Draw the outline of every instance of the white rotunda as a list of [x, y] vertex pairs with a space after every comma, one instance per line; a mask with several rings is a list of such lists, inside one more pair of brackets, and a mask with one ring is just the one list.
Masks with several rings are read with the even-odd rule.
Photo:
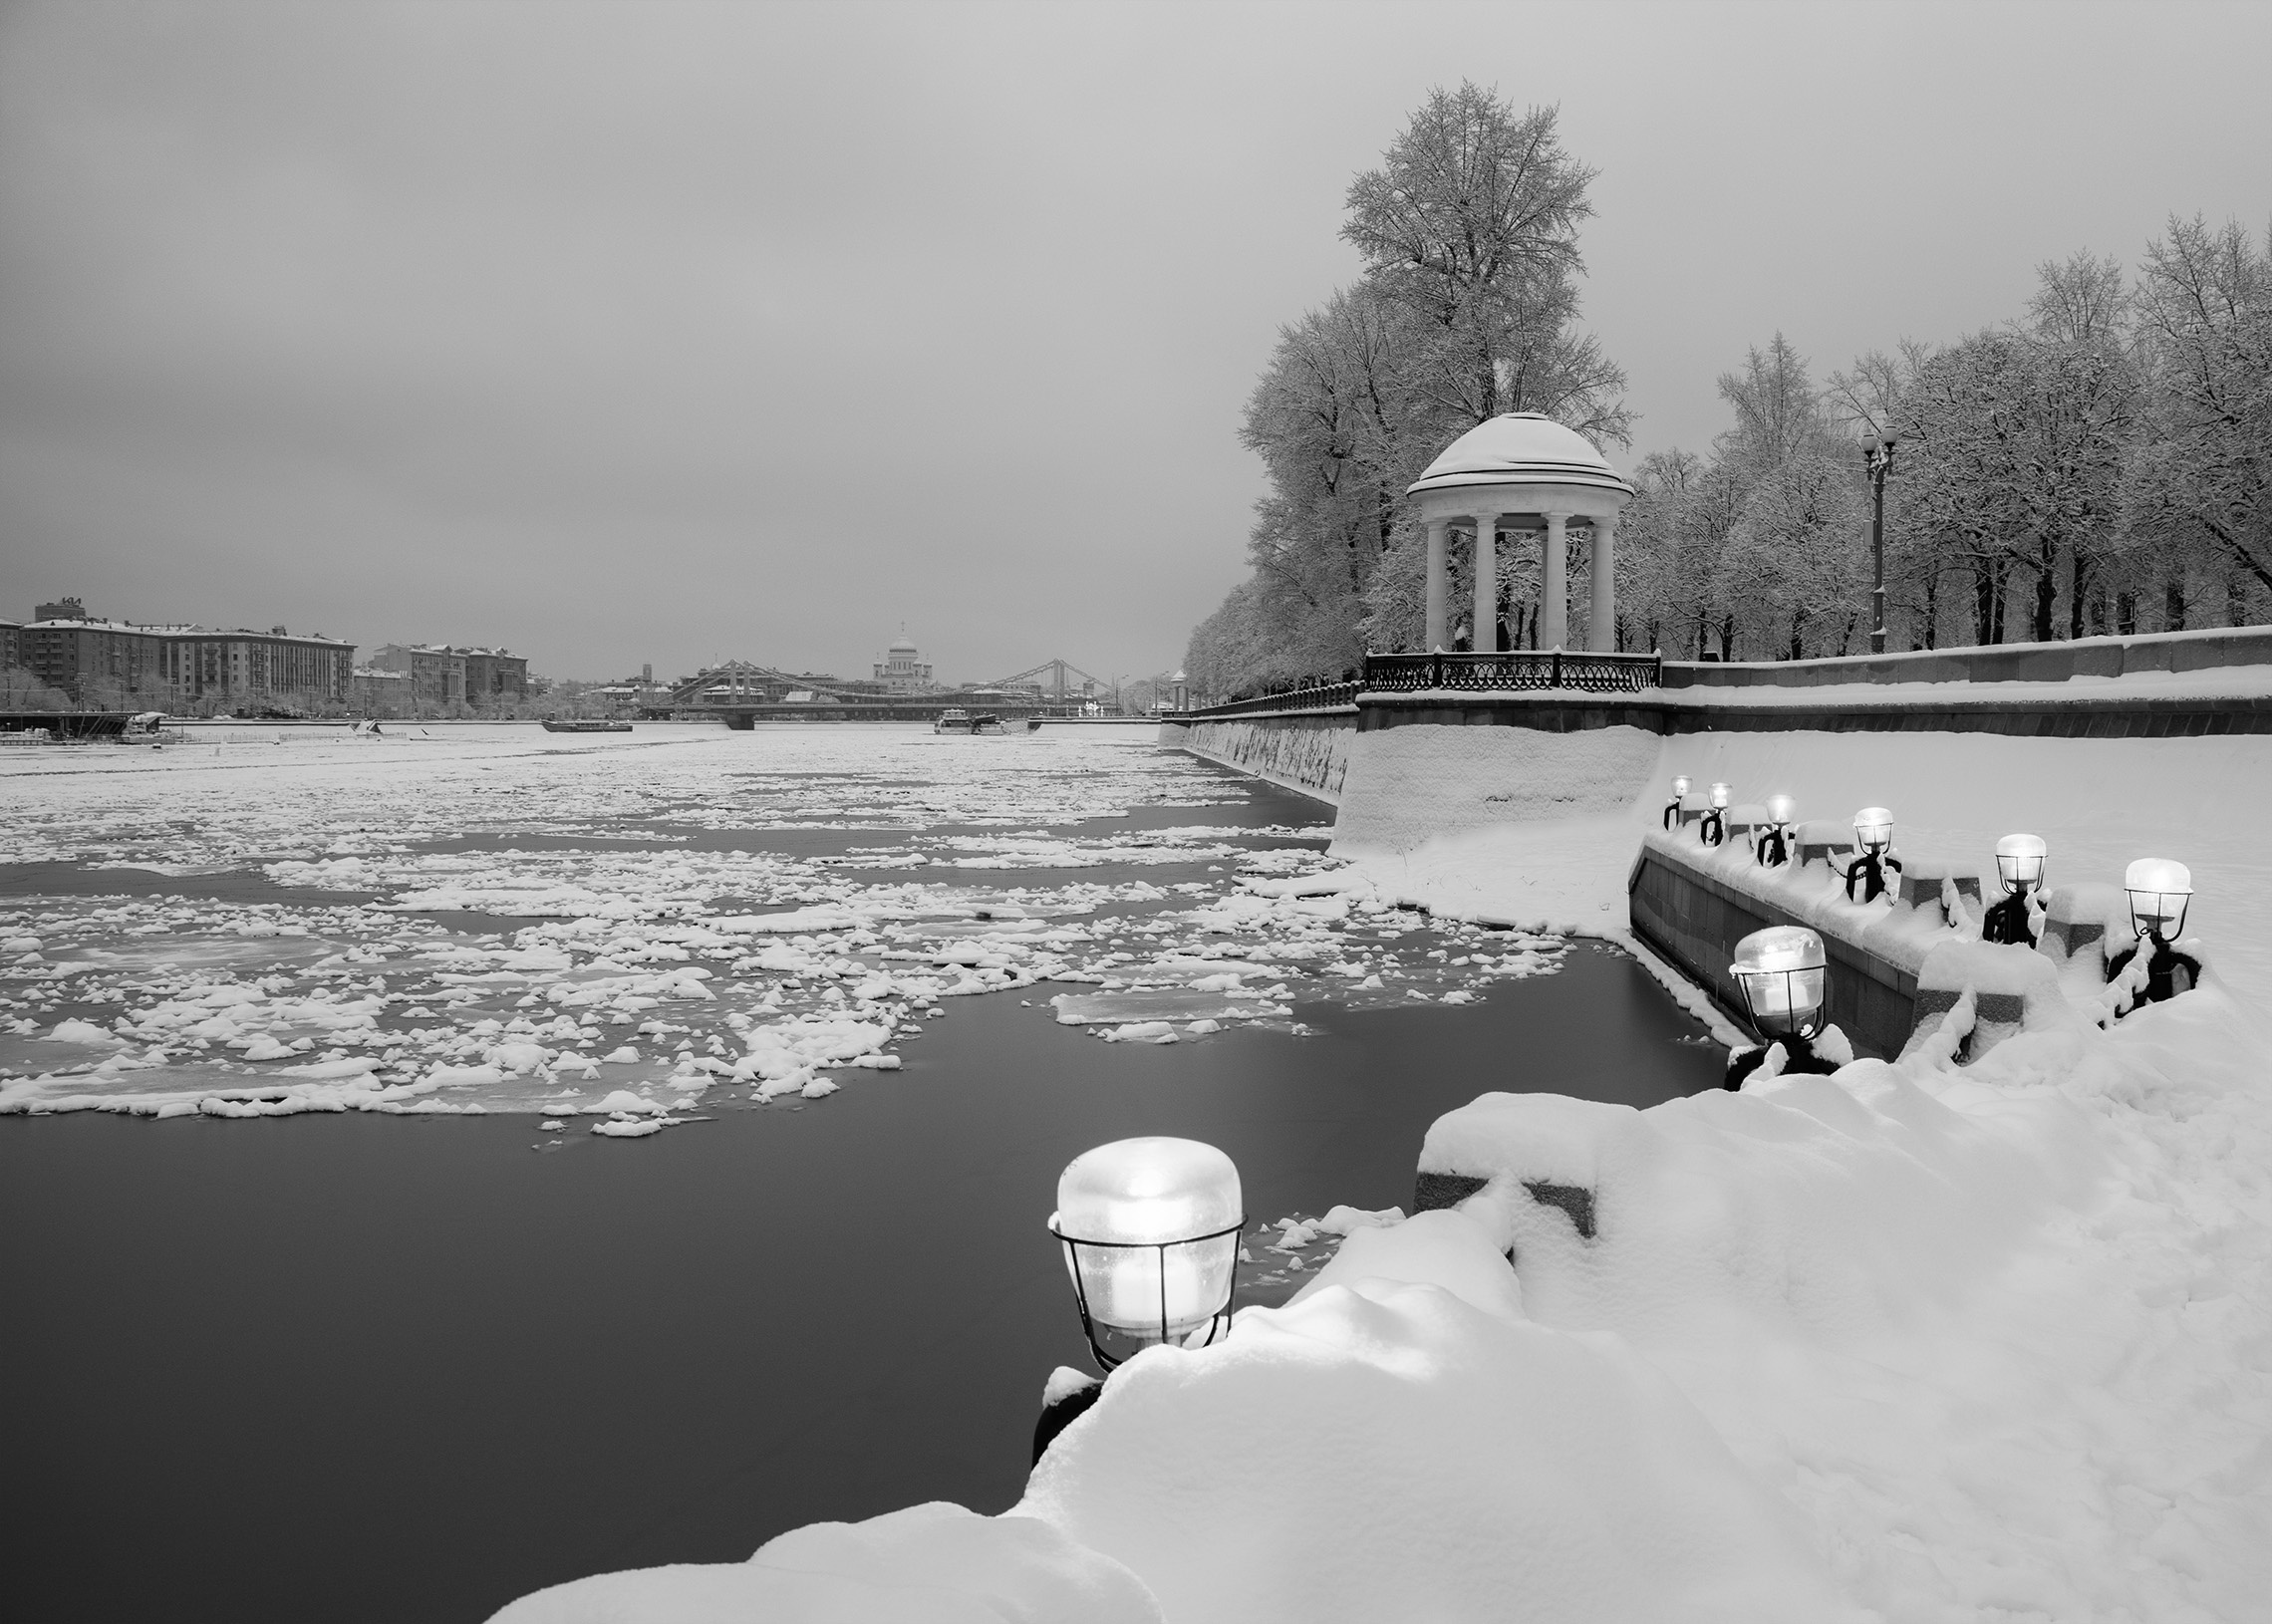
[[1543, 650], [1567, 647], [1566, 525], [1572, 518], [1586, 521], [1592, 530], [1591, 593], [1587, 649], [1606, 652], [1614, 646], [1614, 535], [1618, 514], [1635, 490], [1585, 437], [1538, 412], [1513, 412], [1490, 418], [1453, 441], [1406, 492], [1418, 502], [1427, 529], [1425, 645], [1439, 651], [1449, 644], [1449, 553], [1454, 526], [1471, 530], [1475, 552], [1475, 645], [1480, 652], [1497, 652], [1497, 537], [1501, 531], [1544, 529], [1539, 644]]

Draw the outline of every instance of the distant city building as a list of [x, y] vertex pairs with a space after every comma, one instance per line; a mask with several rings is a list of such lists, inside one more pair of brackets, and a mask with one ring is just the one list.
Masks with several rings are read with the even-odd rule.
[[889, 647], [886, 660], [873, 666], [873, 679], [880, 691], [893, 694], [929, 692], [935, 687], [932, 665], [921, 662], [918, 648], [904, 633]]
[[527, 658], [513, 656], [502, 649], [468, 648], [458, 651], [465, 659], [465, 681], [468, 702], [478, 708], [521, 701], [527, 694]]
[[408, 646], [392, 644], [381, 647], [372, 654], [369, 664], [372, 670], [400, 674], [411, 678], [411, 703], [421, 711], [446, 711], [467, 705], [465, 659], [461, 654], [442, 646]]
[[673, 701], [672, 688], [654, 681], [652, 664], [643, 665], [640, 675], [621, 678], [582, 689], [577, 707], [582, 713], [618, 717], [629, 717], [649, 708], [667, 708]]
[[245, 630], [221, 631], [192, 626], [152, 626], [91, 618], [77, 597], [39, 606], [41, 618], [15, 631], [16, 663], [82, 707], [104, 709], [162, 709], [178, 712], [256, 711], [312, 714], [342, 707], [349, 701], [354, 646], [319, 636], [294, 636], [280, 626], [265, 634]]
[[648, 688], [639, 681], [627, 681], [602, 684], [584, 690], [582, 696], [586, 708], [606, 716], [615, 717], [635, 713], [647, 700]]
[[351, 692], [355, 646], [318, 636], [295, 636], [279, 625], [265, 635], [244, 631], [219, 632], [190, 627], [165, 632], [163, 664], [173, 700], [166, 708], [184, 710], [280, 710], [315, 713], [345, 705]]
[[671, 703], [671, 689], [655, 680], [655, 665], [639, 667], [639, 675], [593, 684], [575, 696], [575, 709], [583, 715], [637, 715], [648, 708], [663, 708]]
[[446, 711], [459, 708], [484, 709], [520, 703], [527, 695], [527, 660], [500, 649], [438, 645], [411, 646], [393, 644], [382, 646], [370, 656], [369, 669], [403, 675], [411, 678], [412, 702], [422, 711]]
[[414, 714], [416, 709], [412, 690], [414, 678], [407, 673], [358, 667], [353, 673], [350, 703], [353, 710], [365, 717], [400, 717]]
[[[91, 620], [82, 615], [50, 617], [44, 615], [18, 633], [22, 664], [44, 684], [62, 691], [76, 704], [105, 709], [171, 707], [165, 629]], [[43, 611], [62, 606], [41, 605]]]
[[22, 664], [20, 640], [21, 624], [10, 621], [0, 621], [0, 670], [17, 668]]

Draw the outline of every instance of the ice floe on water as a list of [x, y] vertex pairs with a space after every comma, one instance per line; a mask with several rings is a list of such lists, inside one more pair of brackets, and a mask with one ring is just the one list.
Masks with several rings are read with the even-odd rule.
[[819, 727], [761, 733], [644, 728], [629, 745], [565, 747], [528, 729], [481, 729], [385, 748], [338, 740], [160, 754], [85, 751], [0, 768], [11, 817], [0, 831], [0, 1111], [246, 1117], [350, 1110], [408, 1114], [527, 1113], [610, 1137], [641, 1137], [720, 1110], [822, 1098], [864, 1072], [893, 1072], [951, 999], [1024, 989], [1036, 1015], [1121, 1043], [1193, 1042], [1251, 1022], [1292, 1030], [1301, 1004], [1463, 1004], [1494, 979], [1553, 972], [1562, 939], [1427, 922], [1322, 854], [1323, 830], [1247, 822], [1248, 786], [1182, 754], [1042, 735], [975, 751], [908, 730]]

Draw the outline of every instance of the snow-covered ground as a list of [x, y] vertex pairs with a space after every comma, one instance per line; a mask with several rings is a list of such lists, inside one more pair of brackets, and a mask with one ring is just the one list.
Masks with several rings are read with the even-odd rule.
[[722, 1104], [821, 1098], [845, 1081], [899, 1068], [900, 1051], [959, 996], [1016, 992], [1111, 1041], [1191, 1041], [1233, 1022], [1289, 1021], [1296, 1000], [1463, 1001], [1494, 978], [1552, 972], [1561, 940], [1435, 926], [1331, 877], [1313, 831], [1254, 826], [1243, 789], [1184, 756], [1152, 749], [1148, 732], [944, 739], [914, 727], [641, 728], [632, 735], [554, 736], [526, 726], [408, 728], [378, 739], [228, 724], [198, 730], [187, 746], [20, 749], [0, 761], [0, 1112], [100, 1109], [144, 1115], [269, 1116], [307, 1111], [525, 1112], [613, 1137], [641, 1137]]
[[[1134, 1358], [1043, 1458], [1019, 1506], [994, 1519], [940, 1505], [783, 1535], [744, 1563], [608, 1575], [532, 1595], [498, 1615], [513, 1624], [764, 1619], [1460, 1620], [2260, 1620], [2272, 1585], [2272, 898], [2257, 825], [2272, 793], [2272, 749], [2259, 739], [2085, 742], [1970, 736], [1744, 735], [1668, 739], [1619, 807], [1568, 819], [1466, 821], [1459, 833], [1361, 852], [1352, 868], [1303, 882], [1532, 926], [1615, 933], [1634, 845], [1673, 771], [1729, 780], [1746, 802], [1785, 789], [1815, 818], [1887, 803], [1910, 851], [1985, 863], [1994, 836], [2024, 827], [2052, 841], [2053, 880], [2116, 880], [2130, 856], [2174, 856], [2193, 866], [2207, 984], [2103, 1030], [2092, 1004], [2055, 1009], [1966, 1068], [1932, 1045], [1897, 1064], [1861, 1061], [1833, 1077], [1778, 1077], [1641, 1111], [1545, 1096], [1488, 1096], [1437, 1125], [1430, 1147], [1501, 1175], [1460, 1210], [1359, 1231], [1289, 1304], [1245, 1310], [1225, 1343]], [[1440, 786], [1488, 810], [1522, 782], [1524, 739], [1482, 727], [1465, 732], [1469, 780]], [[1521, 1192], [1527, 1178], [1592, 1189], [1596, 1235]]]

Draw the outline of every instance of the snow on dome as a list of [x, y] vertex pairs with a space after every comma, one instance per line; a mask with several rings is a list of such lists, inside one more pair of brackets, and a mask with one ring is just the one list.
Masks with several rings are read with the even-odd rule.
[[903, 653], [913, 655], [918, 653], [918, 647], [911, 638], [903, 634], [889, 646], [889, 652], [894, 654]]
[[1584, 436], [1537, 412], [1514, 412], [1493, 417], [1460, 436], [1437, 457], [1406, 493], [1412, 495], [1431, 490], [1494, 484], [1571, 484], [1604, 487], [1631, 494], [1633, 488]]

